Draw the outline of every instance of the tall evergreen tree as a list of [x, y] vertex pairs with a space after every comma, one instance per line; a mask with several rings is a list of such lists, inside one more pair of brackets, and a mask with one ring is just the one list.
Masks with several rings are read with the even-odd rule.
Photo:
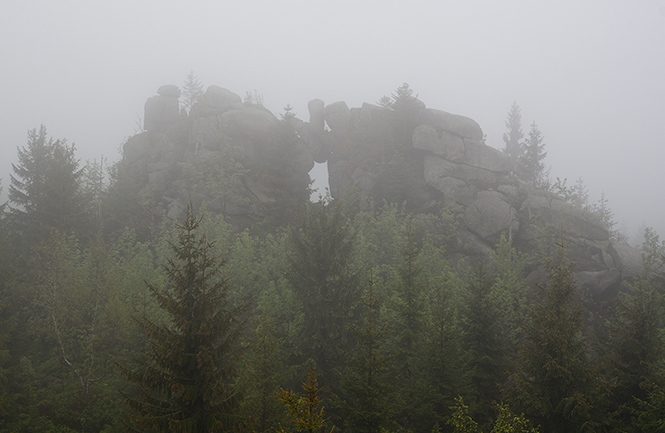
[[443, 271], [448, 274], [447, 281], [438, 288], [430, 301], [429, 319], [425, 333], [425, 348], [424, 353], [419, 363], [419, 382], [425, 386], [427, 395], [421, 405], [426, 406], [429, 413], [423, 417], [429, 422], [429, 426], [423, 425], [428, 431], [435, 422], [442, 426], [450, 418], [455, 396], [466, 393], [468, 388], [467, 378], [464, 374], [465, 369], [462, 345], [462, 333], [453, 301], [454, 283], [454, 277], [449, 269]]
[[289, 264], [286, 275], [297, 298], [301, 303], [303, 318], [299, 339], [300, 350], [305, 361], [309, 359], [314, 360], [322, 382], [329, 392], [339, 392], [338, 382], [333, 371], [342, 364], [342, 354], [340, 350], [349, 350], [351, 346], [348, 325], [355, 320], [360, 293], [358, 274], [352, 269], [352, 261], [354, 250], [354, 237], [340, 205], [321, 202], [307, 204], [301, 225], [290, 232], [290, 246], [287, 253]]
[[213, 254], [213, 246], [205, 237], [197, 234], [199, 222], [189, 206], [185, 222], [179, 226], [178, 244], [170, 244], [174, 256], [163, 266], [169, 283], [164, 289], [149, 284], [148, 288], [169, 318], [169, 323], [160, 324], [145, 318], [138, 321], [149, 342], [150, 350], [145, 361], [141, 361], [135, 370], [120, 366], [120, 372], [128, 381], [137, 385], [139, 389], [136, 397], [130, 392], [124, 393], [125, 401], [131, 410], [129, 418], [136, 430], [194, 432], [228, 431], [232, 428], [238, 397], [234, 385], [236, 374], [236, 363], [239, 357], [239, 339], [241, 334], [243, 306], [233, 307], [228, 300], [229, 283], [222, 276], [223, 262]]
[[543, 140], [543, 136], [535, 122], [532, 122], [528, 137], [522, 144], [523, 149], [517, 161], [517, 173], [520, 178], [531, 185], [536, 187], [544, 185], [547, 181], [546, 177], [547, 175], [544, 160], [547, 154]]
[[361, 324], [357, 326], [352, 326], [352, 331], [355, 335], [357, 342], [355, 349], [349, 354], [345, 371], [342, 381], [342, 389], [346, 398], [344, 403], [347, 422], [351, 431], [363, 433], [378, 433], [386, 429], [390, 420], [393, 407], [393, 385], [389, 369], [391, 358], [386, 351], [386, 342], [388, 331], [387, 323], [381, 321], [380, 312], [381, 298], [377, 296], [374, 279], [370, 276], [367, 290], [362, 299], [362, 303], [365, 309]]
[[467, 354], [470, 381], [476, 404], [477, 419], [483, 424], [487, 423], [491, 418], [492, 405], [500, 401], [502, 386], [508, 377], [507, 366], [507, 339], [502, 333], [501, 324], [495, 303], [491, 296], [491, 284], [483, 266], [479, 265], [471, 274], [468, 286], [468, 293], [465, 305], [464, 323], [466, 331], [464, 337], [464, 344]]
[[395, 342], [396, 364], [399, 375], [403, 376], [406, 381], [410, 380], [414, 371], [413, 362], [420, 343], [424, 326], [425, 300], [424, 296], [425, 286], [421, 268], [418, 262], [418, 258], [420, 250], [416, 242], [415, 235], [409, 222], [406, 235], [406, 244], [402, 252], [403, 260], [397, 271], [397, 286], [395, 290], [395, 299], [392, 307], [395, 313]]
[[395, 355], [393, 366], [399, 385], [400, 410], [397, 416], [398, 422], [406, 429], [411, 428], [421, 418], [419, 412], [423, 404], [422, 383], [417, 382], [420, 357], [424, 348], [425, 312], [425, 295], [426, 283], [419, 260], [420, 248], [417, 244], [411, 221], [409, 220], [405, 235], [406, 243], [402, 252], [402, 263], [397, 266], [394, 293], [391, 307], [394, 324], [394, 334], [392, 351]]
[[545, 433], [584, 431], [593, 424], [594, 394], [595, 378], [587, 351], [586, 343], [582, 336], [583, 318], [581, 307], [575, 304], [576, 287], [573, 275], [572, 265], [567, 261], [563, 245], [560, 245], [560, 251], [555, 260], [547, 263], [548, 283], [543, 289], [541, 300], [530, 309], [530, 319], [525, 327], [524, 343], [520, 351], [517, 372], [512, 376], [513, 396], [526, 413], [529, 418], [541, 424]]
[[510, 157], [514, 164], [516, 164], [522, 152], [522, 143], [521, 141], [524, 136], [521, 124], [521, 110], [516, 101], [514, 101], [507, 116], [505, 123], [507, 131], [503, 136], [503, 140], [505, 144], [503, 151]]
[[55, 140], [48, 138], [46, 128], [42, 125], [38, 130], [34, 129], [29, 132], [27, 145], [18, 149], [18, 163], [12, 164], [13, 172], [8, 190], [11, 221], [15, 230], [20, 233], [24, 242], [28, 244], [33, 244], [46, 238], [50, 230], [56, 229], [62, 232], [80, 231], [88, 221], [85, 214], [85, 208], [81, 190], [81, 177], [83, 173], [75, 156], [75, 147], [62, 140]]
[[665, 249], [660, 243], [658, 235], [650, 229], [646, 229], [642, 253], [643, 267], [636, 281], [626, 285], [627, 293], [618, 301], [616, 318], [611, 328], [612, 358], [614, 385], [612, 392], [612, 401], [615, 420], [625, 428], [634, 428], [644, 403], [665, 390], [659, 370], [665, 348], [662, 332], [665, 303], [663, 297], [663, 285], [654, 276], [653, 271], [664, 258], [660, 258], [660, 251]]
[[200, 98], [204, 93], [202, 84], [192, 69], [187, 75], [184, 83], [183, 88], [182, 96], [183, 100], [181, 103], [182, 107], [188, 112], [190, 112], [192, 107]]

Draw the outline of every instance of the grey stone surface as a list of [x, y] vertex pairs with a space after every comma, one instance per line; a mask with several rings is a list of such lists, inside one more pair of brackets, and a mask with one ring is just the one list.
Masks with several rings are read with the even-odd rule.
[[442, 130], [438, 131], [433, 125], [423, 124], [415, 128], [413, 135], [413, 147], [417, 149], [429, 151], [450, 161], [456, 162], [462, 160], [465, 154], [465, 148], [463, 140], [459, 137], [446, 131]]
[[501, 178], [497, 173], [480, 168], [454, 163], [435, 155], [428, 155], [424, 157], [424, 179], [427, 184], [436, 187], [437, 179], [445, 177], [452, 177], [460, 180], [468, 184], [472, 184], [480, 189], [487, 189], [499, 183]]
[[318, 132], [322, 133], [324, 131], [325, 123], [324, 109], [325, 105], [323, 101], [319, 99], [313, 99], [308, 102], [308, 109], [310, 118], [309, 122], [311, 126], [311, 130], [314, 132]]
[[607, 250], [613, 259], [616, 266], [621, 272], [623, 278], [633, 278], [637, 277], [643, 266], [642, 254], [641, 250], [624, 243], [612, 242], [608, 246]]
[[174, 98], [176, 99], [180, 97], [181, 96], [181, 92], [177, 85], [163, 85], [161, 86], [160, 86], [157, 92], [158, 94], [159, 95], [170, 98]]
[[622, 277], [621, 272], [617, 269], [612, 268], [598, 271], [582, 271], [574, 273], [575, 280], [578, 288], [586, 288], [596, 295], [601, 294], [610, 288], [619, 285]]
[[512, 169], [510, 160], [506, 155], [491, 147], [486, 145], [479, 141], [471, 139], [464, 139], [464, 149], [465, 147], [463, 162], [471, 166], [484, 169], [499, 173], [509, 173]]
[[468, 138], [482, 141], [483, 137], [482, 131], [477, 122], [467, 117], [453, 114], [440, 110], [428, 108], [421, 111], [418, 117], [418, 124], [428, 124], [444, 130], [463, 138]]
[[352, 133], [353, 127], [351, 120], [349, 108], [345, 102], [339, 101], [325, 106], [324, 111], [324, 118], [331, 131], [343, 137], [347, 137]]
[[241, 97], [227, 89], [214, 85], [210, 85], [192, 108], [191, 116], [194, 117], [206, 116], [215, 114], [219, 114], [232, 109], [241, 109], [245, 106], [242, 103]]
[[179, 119], [179, 106], [177, 98], [173, 98], [159, 95], [149, 98], [144, 105], [144, 129], [148, 131], [164, 131], [171, 125]]
[[519, 223], [516, 210], [511, 207], [502, 197], [500, 193], [493, 191], [482, 191], [477, 194], [476, 199], [465, 209], [464, 216], [465, 221], [470, 231], [493, 243], [498, 242], [501, 232], [516, 233], [519, 229]]

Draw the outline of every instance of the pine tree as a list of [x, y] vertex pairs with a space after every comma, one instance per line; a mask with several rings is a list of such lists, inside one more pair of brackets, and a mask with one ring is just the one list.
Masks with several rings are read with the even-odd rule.
[[560, 251], [555, 260], [546, 263], [548, 278], [547, 286], [543, 288], [541, 301], [531, 308], [529, 321], [525, 327], [524, 342], [519, 355], [517, 372], [511, 378], [513, 396], [526, 413], [529, 418], [541, 424], [545, 432], [575, 432], [591, 425], [594, 406], [594, 376], [585, 341], [582, 336], [583, 320], [581, 307], [575, 305], [576, 286], [573, 276], [572, 266], [566, 259], [564, 246], [560, 244]]
[[354, 238], [341, 207], [321, 201], [307, 204], [300, 227], [291, 230], [289, 238], [290, 243], [287, 258], [289, 264], [286, 275], [297, 298], [301, 303], [303, 318], [299, 340], [300, 349], [304, 361], [311, 359], [315, 362], [322, 382], [330, 392], [338, 392], [339, 388], [333, 370], [342, 364], [342, 350], [350, 350], [348, 323], [355, 321], [358, 302], [360, 297], [360, 286], [357, 273], [351, 268], [354, 249]]
[[466, 331], [464, 337], [464, 346], [466, 350], [468, 359], [469, 377], [475, 399], [479, 421], [483, 424], [489, 422], [492, 405], [500, 401], [501, 393], [501, 387], [507, 378], [507, 339], [502, 333], [498, 310], [491, 296], [491, 284], [483, 266], [479, 265], [471, 274], [468, 286], [464, 322]]
[[182, 96], [183, 100], [181, 104], [184, 109], [188, 112], [190, 112], [193, 106], [200, 98], [204, 93], [202, 84], [198, 78], [192, 69], [187, 75], [183, 88]]
[[148, 288], [170, 320], [168, 324], [160, 324], [143, 317], [139, 322], [147, 337], [150, 348], [145, 361], [141, 361], [135, 370], [120, 366], [120, 373], [130, 382], [139, 386], [138, 394], [135, 398], [130, 392], [123, 393], [125, 400], [131, 411], [128, 417], [136, 430], [194, 432], [229, 431], [234, 423], [233, 417], [238, 397], [233, 385], [236, 377], [236, 363], [239, 357], [239, 340], [242, 329], [242, 313], [245, 306], [232, 307], [228, 299], [229, 284], [222, 276], [223, 262], [212, 253], [213, 245], [197, 233], [200, 220], [194, 217], [190, 206], [184, 223], [177, 226], [179, 231], [177, 244], [170, 244], [174, 256], [163, 266], [169, 282], [164, 289], [148, 284]]
[[662, 258], [659, 258], [660, 250], [665, 250], [665, 246], [660, 244], [658, 235], [650, 229], [646, 229], [642, 255], [643, 266], [636, 281], [626, 285], [627, 293], [617, 303], [617, 316], [611, 328], [612, 363], [615, 384], [612, 393], [615, 419], [623, 425], [628, 426], [636, 422], [642, 406], [665, 388], [659, 375], [665, 346], [662, 333], [665, 304], [663, 297], [663, 286], [654, 277], [653, 271]]
[[499, 320], [502, 334], [507, 337], [509, 346], [515, 349], [518, 339], [518, 333], [523, 328], [526, 310], [526, 298], [527, 286], [524, 275], [524, 271], [528, 257], [518, 251], [513, 247], [512, 240], [508, 239], [505, 233], [501, 233], [499, 242], [491, 253], [492, 281], [490, 295], [497, 310], [501, 312]]
[[357, 340], [356, 347], [348, 357], [347, 364], [342, 381], [342, 389], [346, 397], [344, 402], [346, 417], [350, 431], [365, 433], [379, 433], [387, 427], [392, 409], [394, 397], [391, 380], [389, 376], [389, 365], [391, 358], [386, 352], [385, 346], [388, 330], [387, 324], [381, 321], [380, 315], [381, 299], [377, 296], [374, 286], [375, 280], [370, 276], [366, 293], [361, 302], [365, 308], [364, 316], [360, 326], [351, 326]]
[[449, 275], [446, 282], [439, 287], [431, 300], [428, 315], [429, 320], [425, 332], [425, 350], [421, 362], [418, 363], [420, 382], [425, 384], [427, 395], [421, 405], [427, 406], [430, 413], [423, 417], [430, 423], [444, 423], [450, 416], [455, 396], [468, 390], [467, 379], [464, 374], [464, 359], [462, 347], [462, 336], [461, 327], [457, 319], [453, 301], [453, 276], [447, 268], [444, 272]]
[[10, 216], [13, 227], [21, 235], [25, 243], [33, 244], [37, 241], [46, 239], [50, 231], [54, 229], [67, 233], [74, 231], [80, 232], [87, 222], [81, 188], [81, 177], [83, 173], [75, 156], [75, 147], [62, 140], [55, 140], [48, 138], [46, 128], [42, 125], [38, 130], [34, 129], [29, 132], [27, 145], [18, 149], [18, 162], [12, 165], [14, 174], [10, 176], [11, 180], [9, 191]]
[[284, 339], [279, 337], [275, 319], [270, 316], [264, 309], [257, 319], [256, 327], [253, 332], [254, 337], [244, 357], [243, 370], [240, 375], [240, 381], [244, 390], [244, 396], [242, 407], [245, 416], [249, 418], [253, 417], [254, 421], [252, 426], [254, 431], [263, 433], [274, 432], [278, 426], [282, 411], [275, 396], [286, 375], [286, 354], [283, 348], [285, 343]]
[[524, 136], [521, 125], [521, 110], [516, 101], [514, 101], [507, 116], [505, 123], [508, 130], [503, 136], [503, 140], [505, 144], [503, 151], [510, 157], [514, 164], [516, 164], [522, 152], [522, 146], [521, 141]]
[[423, 406], [422, 392], [422, 384], [418, 382], [418, 363], [424, 347], [423, 332], [425, 328], [425, 296], [426, 283], [419, 261], [420, 249], [416, 242], [415, 234], [409, 221], [405, 235], [406, 244], [402, 252], [402, 262], [397, 268], [393, 300], [391, 307], [394, 317], [394, 334], [392, 351], [395, 355], [393, 368], [401, 390], [399, 394], [401, 406], [397, 418], [402, 427], [407, 429], [412, 428], [414, 423], [420, 421], [419, 411]]
[[408, 382], [412, 376], [414, 369], [412, 363], [418, 348], [424, 325], [424, 314], [425, 310], [424, 295], [424, 282], [421, 268], [418, 263], [419, 249], [415, 239], [415, 235], [409, 222], [406, 235], [406, 245], [402, 252], [402, 263], [398, 269], [398, 274], [395, 300], [392, 305], [396, 315], [395, 320], [395, 349], [398, 372]]
[[547, 154], [543, 141], [543, 137], [536, 123], [533, 122], [530, 129], [528, 138], [523, 142], [522, 151], [517, 161], [517, 173], [520, 178], [532, 186], [539, 187], [547, 184], [545, 165], [544, 160]]
[[[298, 432], [315, 433], [322, 429], [324, 429], [327, 421], [325, 409], [319, 394], [322, 389], [318, 385], [316, 369], [308, 365], [307, 370], [307, 382], [303, 382], [302, 387], [306, 394], [298, 397], [295, 392], [282, 389], [278, 392], [278, 399], [284, 406], [291, 418], [293, 424]], [[287, 433], [284, 429], [280, 428], [277, 433]], [[334, 426], [329, 432], [334, 432]]]

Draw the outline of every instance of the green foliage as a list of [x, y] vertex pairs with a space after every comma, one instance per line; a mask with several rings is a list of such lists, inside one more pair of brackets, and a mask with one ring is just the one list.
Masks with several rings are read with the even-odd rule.
[[[318, 388], [318, 382], [316, 374], [316, 368], [311, 368], [308, 364], [307, 375], [307, 382], [303, 382], [302, 387], [305, 393], [302, 397], [297, 395], [292, 391], [288, 391], [281, 389], [278, 393], [278, 399], [283, 404], [291, 419], [292, 424], [296, 427], [297, 431], [302, 432], [314, 433], [324, 428], [326, 423], [325, 412], [325, 408], [322, 406], [319, 394], [322, 388]], [[277, 432], [284, 433], [285, 429], [281, 428]], [[329, 432], [334, 432], [334, 426]]]
[[451, 409], [453, 412], [451, 418], [446, 422], [454, 428], [454, 433], [479, 433], [480, 429], [478, 423], [473, 420], [469, 413], [469, 409], [467, 405], [465, 405], [462, 397], [458, 396], [455, 400], [455, 405]]
[[663, 285], [653, 279], [653, 270], [658, 266], [660, 252], [664, 246], [659, 242], [658, 235], [649, 228], [645, 232], [645, 242], [643, 246], [643, 267], [636, 281], [626, 284], [627, 293], [617, 301], [616, 317], [610, 329], [613, 375], [612, 402], [615, 420], [623, 425], [635, 425], [640, 417], [645, 418], [644, 413], [654, 410], [657, 406], [659, 392], [662, 392], [663, 385], [659, 370], [665, 348], [663, 337], [663, 314], [665, 307], [663, 296]]
[[436, 285], [436, 290], [429, 296], [429, 307], [425, 332], [424, 351], [418, 362], [418, 378], [424, 392], [424, 398], [416, 403], [425, 409], [419, 413], [425, 413], [424, 417], [431, 423], [442, 423], [449, 419], [455, 396], [468, 389], [467, 379], [464, 372], [467, 367], [464, 361], [462, 346], [462, 332], [458, 317], [455, 295], [461, 283], [454, 272], [447, 268], [439, 272], [446, 277]]
[[395, 347], [397, 371], [407, 382], [411, 379], [414, 369], [412, 362], [420, 343], [424, 325], [425, 299], [426, 282], [422, 277], [422, 269], [418, 262], [420, 250], [416, 243], [410, 221], [406, 235], [406, 244], [402, 252], [402, 262], [397, 270], [397, 278], [392, 307], [395, 315]]
[[207, 150], [194, 156], [182, 165], [183, 174], [182, 183], [189, 193], [195, 207], [205, 210], [218, 212], [226, 216], [235, 214], [240, 209], [248, 209], [252, 203], [244, 183], [249, 170], [246, 159], [240, 148], [222, 146], [219, 150]]
[[42, 125], [39, 130], [34, 129], [29, 132], [27, 145], [18, 149], [18, 162], [12, 165], [14, 174], [10, 175], [11, 180], [8, 193], [10, 208], [10, 217], [14, 230], [21, 235], [20, 239], [23, 244], [34, 245], [39, 239], [45, 239], [51, 230], [58, 230], [67, 233], [87, 234], [84, 230], [88, 222], [81, 190], [81, 177], [83, 173], [75, 156], [75, 147], [64, 140], [55, 140], [48, 138], [46, 128]]
[[498, 309], [491, 295], [491, 285], [483, 265], [478, 265], [469, 277], [467, 289], [468, 294], [465, 304], [464, 325], [465, 329], [464, 344], [468, 361], [467, 365], [469, 378], [472, 386], [472, 391], [477, 407], [476, 412], [481, 424], [485, 424], [490, 418], [491, 406], [500, 400], [501, 389], [508, 376], [507, 367], [507, 339], [502, 332]]
[[274, 432], [277, 428], [281, 419], [281, 409], [275, 396], [284, 380], [287, 372], [286, 353], [284, 349], [285, 339], [280, 336], [276, 319], [264, 310], [257, 316], [255, 324], [243, 362], [238, 383], [244, 391], [244, 398], [241, 405], [241, 412], [244, 418], [252, 419], [252, 430], [259, 432]]
[[361, 300], [365, 310], [360, 325], [352, 325], [351, 328], [357, 342], [355, 348], [348, 355], [342, 381], [342, 390], [345, 397], [344, 404], [344, 410], [349, 429], [354, 432], [369, 433], [378, 433], [387, 427], [391, 419], [395, 397], [392, 380], [389, 369], [392, 358], [386, 351], [386, 343], [389, 329], [386, 323], [381, 320], [380, 312], [382, 301], [375, 293], [375, 281], [371, 275], [365, 293]]
[[246, 306], [230, 306], [228, 299], [229, 284], [221, 275], [223, 262], [213, 254], [213, 245], [197, 233], [199, 221], [188, 207], [186, 221], [179, 228], [179, 243], [171, 245], [173, 256], [164, 266], [168, 281], [167, 287], [148, 286], [159, 305], [168, 315], [169, 323], [159, 324], [144, 318], [138, 322], [146, 334], [150, 347], [147, 360], [139, 362], [136, 369], [119, 366], [121, 374], [130, 382], [138, 385], [137, 395], [128, 390], [122, 395], [131, 411], [128, 418], [137, 429], [149, 429], [153, 431], [173, 431], [202, 432], [228, 430], [238, 421], [233, 419], [239, 396], [233, 386], [236, 375], [236, 366], [239, 356], [239, 340], [242, 329], [242, 313]]
[[360, 286], [357, 272], [351, 267], [354, 253], [354, 238], [350, 230], [350, 226], [340, 206], [319, 202], [307, 204], [300, 228], [290, 230], [286, 276], [302, 308], [303, 320], [298, 343], [304, 360], [313, 359], [322, 373], [323, 383], [333, 392], [337, 391], [336, 381], [333, 374], [334, 366], [341, 364], [341, 351], [350, 349], [349, 334], [347, 324], [355, 320], [360, 291]]
[[569, 186], [567, 183], [568, 179], [566, 178], [562, 179], [557, 177], [555, 183], [549, 186], [550, 190], [566, 202], [569, 203], [582, 210], [589, 210], [588, 195], [588, 191], [581, 177], [578, 179], [575, 184]]
[[538, 433], [538, 428], [530, 428], [528, 420], [523, 415], [515, 415], [506, 404], [501, 403], [497, 405], [498, 415], [491, 433]]
[[583, 319], [581, 307], [575, 305], [576, 288], [571, 264], [566, 261], [564, 246], [560, 244], [560, 251], [555, 260], [547, 263], [548, 281], [547, 285], [543, 290], [540, 302], [533, 305], [525, 329], [524, 342], [519, 355], [517, 372], [512, 375], [513, 397], [530, 417], [542, 424], [545, 432], [574, 431], [581, 431], [593, 424], [594, 398], [598, 397], [594, 388], [595, 377], [589, 357], [585, 341], [582, 336]]
[[499, 323], [501, 334], [505, 336], [511, 348], [515, 348], [526, 318], [527, 286], [525, 279], [525, 269], [528, 257], [515, 249], [512, 244], [512, 240], [508, 239], [506, 235], [502, 232], [499, 242], [491, 254], [491, 273], [492, 277], [490, 295], [490, 302], [494, 305], [496, 310], [502, 312], [499, 316]]
[[546, 185], [547, 181], [547, 175], [544, 160], [547, 154], [545, 150], [545, 146], [542, 135], [536, 123], [533, 122], [527, 139], [522, 143], [522, 152], [517, 161], [517, 171], [518, 177], [532, 186], [539, 187]]
[[643, 260], [642, 278], [648, 279], [652, 279], [657, 271], [662, 270], [665, 265], [665, 241], [660, 241], [660, 237], [653, 228], [649, 227], [645, 229], [644, 236], [644, 240], [642, 244], [642, 262]]

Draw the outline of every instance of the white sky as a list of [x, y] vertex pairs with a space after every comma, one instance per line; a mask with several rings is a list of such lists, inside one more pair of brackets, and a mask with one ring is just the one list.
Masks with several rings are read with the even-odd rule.
[[545, 138], [552, 177], [583, 178], [594, 201], [604, 191], [620, 225], [626, 225], [633, 236], [645, 226], [653, 226], [665, 238], [665, 5], [665, 0], [578, 0], [574, 1], [500, 0], [366, 0], [106, 1], [56, 1], [4, 0], [0, 5], [0, 82], [4, 83], [0, 98], [0, 177], [6, 190], [17, 147], [25, 144], [27, 131], [45, 124], [51, 136], [75, 142], [82, 161], [103, 155], [117, 161], [119, 145], [136, 130], [144, 102], [163, 84], [181, 84], [192, 69], [205, 85], [216, 84], [242, 95], [255, 89], [264, 96], [266, 106], [278, 115], [288, 102], [303, 120], [308, 120], [307, 101], [318, 97], [328, 103], [343, 100], [352, 107], [377, 100], [407, 81], [427, 106], [471, 117], [481, 125], [490, 145], [501, 149], [505, 117], [514, 99], [521, 106], [524, 132], [535, 119]]

